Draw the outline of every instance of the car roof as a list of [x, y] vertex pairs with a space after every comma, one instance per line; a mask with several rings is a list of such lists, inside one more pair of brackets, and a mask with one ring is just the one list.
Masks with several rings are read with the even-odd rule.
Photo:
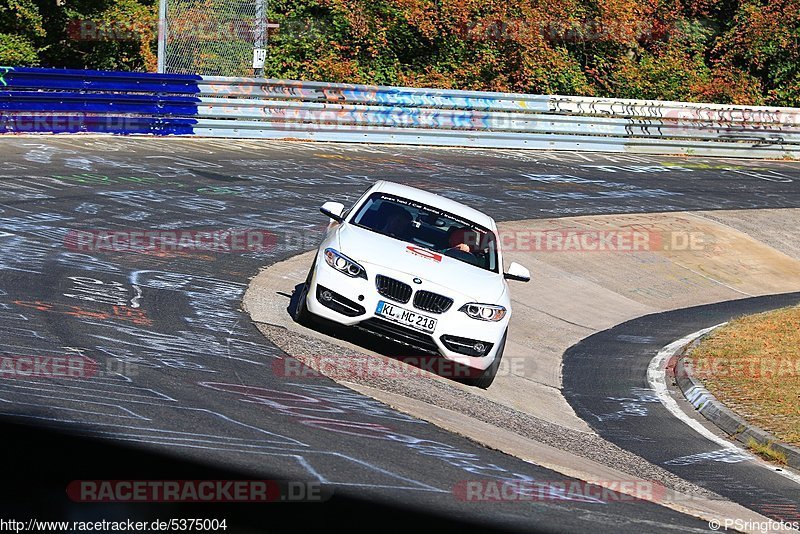
[[475, 209], [458, 202], [436, 194], [421, 189], [392, 182], [382, 180], [377, 182], [371, 189], [371, 193], [376, 192], [381, 192], [395, 195], [430, 205], [483, 226], [493, 231], [496, 231], [496, 225], [494, 220], [489, 216]]

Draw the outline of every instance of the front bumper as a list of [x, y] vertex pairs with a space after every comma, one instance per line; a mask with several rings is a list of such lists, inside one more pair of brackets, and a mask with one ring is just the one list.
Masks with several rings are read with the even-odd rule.
[[[457, 310], [466, 302], [463, 297], [458, 298], [446, 289], [426, 282], [414, 284], [411, 276], [386, 268], [367, 267], [367, 279], [349, 277], [329, 266], [320, 254], [311, 280], [307, 298], [307, 307], [312, 314], [346, 326], [353, 326], [373, 334], [399, 342], [427, 354], [438, 354], [447, 359], [483, 371], [493, 363], [508, 323], [510, 312], [500, 321], [492, 322], [476, 320]], [[424, 290], [446, 295], [454, 299], [453, 305], [443, 313], [433, 313], [415, 308], [413, 294], [407, 303], [398, 302], [378, 293], [375, 278], [378, 274], [403, 282], [412, 287], [413, 291]], [[380, 300], [436, 319], [437, 323], [433, 332], [429, 334], [378, 316], [376, 310]], [[479, 343], [483, 345], [483, 356], [478, 356], [474, 346]], [[467, 349], [471, 341], [472, 349]]]

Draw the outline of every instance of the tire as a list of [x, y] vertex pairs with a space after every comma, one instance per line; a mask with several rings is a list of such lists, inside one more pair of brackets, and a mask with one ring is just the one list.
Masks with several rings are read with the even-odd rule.
[[313, 263], [309, 271], [307, 277], [300, 292], [299, 298], [292, 315], [295, 321], [300, 324], [307, 325], [311, 323], [313, 314], [308, 310], [306, 301], [307, 299], [308, 292], [315, 267], [315, 263]]
[[478, 376], [473, 378], [467, 378], [462, 380], [462, 382], [468, 385], [478, 387], [486, 390], [493, 382], [500, 365], [504, 350], [507, 334], [507, 330], [501, 339], [497, 353], [494, 360], [491, 365]]

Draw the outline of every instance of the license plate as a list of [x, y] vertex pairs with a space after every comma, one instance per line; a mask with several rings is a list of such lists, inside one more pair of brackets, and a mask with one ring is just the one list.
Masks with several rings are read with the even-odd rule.
[[376, 314], [392, 321], [424, 332], [431, 333], [435, 330], [437, 319], [423, 315], [380, 300], [376, 309]]

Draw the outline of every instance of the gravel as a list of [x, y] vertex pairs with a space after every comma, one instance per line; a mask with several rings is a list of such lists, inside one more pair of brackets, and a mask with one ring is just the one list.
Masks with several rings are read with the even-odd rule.
[[[598, 435], [567, 428], [541, 419], [489, 400], [451, 384], [445, 379], [387, 357], [356, 352], [322, 340], [294, 333], [282, 327], [256, 322], [260, 331], [273, 343], [287, 354], [313, 370], [330, 377], [346, 386], [348, 382], [371, 387], [453, 411], [512, 432], [524, 437], [602, 464], [641, 479], [658, 482], [667, 488], [692, 497], [715, 499], [723, 499], [718, 495], [687, 481], [603, 439]], [[392, 368], [392, 373], [357, 373], [353, 369], [387, 369], [387, 359]]]

